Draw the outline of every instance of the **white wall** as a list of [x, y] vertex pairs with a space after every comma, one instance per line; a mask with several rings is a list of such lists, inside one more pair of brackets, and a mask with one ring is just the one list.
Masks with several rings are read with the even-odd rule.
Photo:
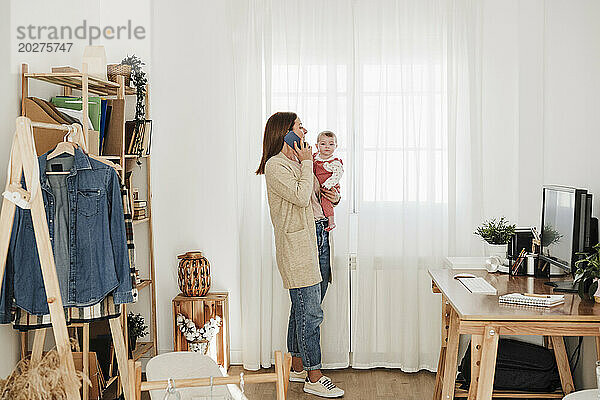
[[[16, 34], [11, 29], [11, 16], [10, 7], [11, 1], [3, 2], [0, 14], [0, 70], [0, 88], [2, 95], [0, 99], [0, 180], [3, 190], [7, 163], [15, 127], [15, 118], [20, 114], [21, 83], [19, 74], [21, 58], [18, 54], [11, 54], [11, 35]], [[122, 10], [122, 5], [96, 2], [95, 4], [81, 5], [82, 9], [65, 7], [61, 15], [52, 21], [68, 24], [74, 21], [79, 24], [82, 18], [86, 18], [89, 24], [103, 25], [105, 23], [116, 25], [114, 20], [103, 15], [114, 15], [115, 9]], [[11, 372], [19, 358], [19, 334], [9, 325], [0, 325], [0, 378], [4, 378]], [[117, 63], [128, 54], [136, 54], [147, 63], [145, 69], [152, 77], [149, 47], [130, 42], [114, 41], [107, 43], [100, 42], [95, 44], [106, 44], [107, 62]], [[51, 57], [36, 57], [32, 55], [23, 55], [30, 59], [29, 68], [31, 72], [43, 72], [50, 71], [52, 65], [69, 65], [80, 67], [83, 46], [62, 55], [55, 54]], [[47, 99], [54, 95], [60, 94], [60, 88], [37, 81], [30, 81], [29, 94], [35, 96]], [[135, 311], [142, 312], [148, 320], [148, 302], [142, 305], [143, 297], [138, 305], [132, 306]], [[132, 116], [136, 98], [130, 97], [128, 103], [128, 116]], [[150, 16], [150, 4], [146, 9], [136, 8], [139, 17], [143, 12]], [[138, 252], [145, 253], [147, 245], [140, 242]], [[46, 341], [48, 347], [54, 342], [49, 334]], [[38, 22], [43, 20], [43, 12], [35, 16]], [[145, 23], [149, 18], [139, 18], [139, 22]]]
[[234, 186], [233, 127], [233, 81], [231, 41], [225, 2], [176, 0], [167, 2], [156, 1], [154, 5], [153, 69], [155, 78], [152, 83], [153, 115], [157, 131], [153, 148], [153, 203], [157, 274], [157, 303], [159, 343], [160, 352], [171, 350], [173, 345], [172, 300], [179, 292], [176, 279], [177, 255], [190, 250], [201, 250], [211, 263], [212, 291], [229, 291], [232, 359], [239, 362], [241, 346], [239, 269], [237, 254]]
[[[496, 199], [488, 193], [486, 208], [494, 207], [507, 215], [514, 215], [520, 225], [540, 225], [541, 188], [543, 184], [560, 184], [587, 188], [595, 195], [594, 206], [596, 216], [600, 216], [600, 180], [597, 175], [600, 170], [600, 136], [598, 130], [600, 123], [600, 48], [600, 2], [593, 0], [486, 0], [484, 11], [484, 76], [483, 103], [484, 135], [494, 135], [498, 151], [489, 153], [499, 169], [506, 168], [506, 177], [490, 183], [487, 190], [495, 187]], [[577, 387], [595, 387], [594, 370], [595, 353], [593, 340], [585, 339], [582, 352], [583, 356], [575, 375]]]
[[[12, 73], [9, 62], [0, 62], [0, 100], [0, 180], [3, 188], [5, 180], [7, 163], [15, 127], [15, 118], [18, 114], [19, 106], [18, 85], [17, 87], [18, 76]], [[11, 372], [19, 358], [19, 346], [18, 335], [11, 325], [0, 325], [0, 360], [0, 378], [4, 378]], [[0, 60], [9, 60], [10, 48], [9, 32], [10, 28], [10, 13], [3, 10], [0, 14]]]
[[[600, 26], [600, 2], [592, 0], [580, 0], [576, 1], [552, 1], [547, 8], [547, 19], [545, 43], [544, 127], [544, 162], [543, 175], [545, 183], [556, 183], [588, 188], [594, 195], [594, 214], [600, 217], [600, 159], [599, 155], [600, 143]], [[576, 375], [576, 384], [585, 387], [596, 387], [594, 364], [596, 357], [592, 338], [586, 338], [582, 351], [583, 359]]]
[[[231, 151], [233, 134], [233, 94], [231, 61], [232, 56], [225, 4], [206, 1], [194, 2], [172, 1], [153, 4], [152, 24], [153, 58], [143, 55], [150, 78], [152, 115], [154, 126], [152, 176], [153, 180], [157, 285], [157, 305], [159, 352], [172, 350], [172, 322], [171, 301], [179, 292], [176, 279], [177, 255], [189, 250], [202, 250], [212, 264], [212, 291], [230, 291], [231, 348], [233, 361], [238, 361], [241, 348], [240, 321], [239, 272], [235, 234], [233, 155]], [[4, 95], [0, 97], [0, 176], [4, 176], [16, 116], [19, 111], [20, 76], [11, 72], [10, 41], [10, 11], [0, 13], [0, 49], [4, 62], [0, 63], [0, 87]], [[0, 377], [7, 376], [18, 358], [18, 336], [10, 326], [0, 326], [0, 357], [7, 362], [0, 363]], [[127, 54], [136, 53], [136, 49], [118, 48], [118, 42], [107, 48], [108, 62], [116, 62]], [[31, 82], [30, 92], [41, 97], [57, 94], [43, 84]], [[72, 54], [65, 57], [63, 64], [79, 66], [80, 54]], [[144, 296], [132, 309], [147, 316]], [[30, 64], [31, 71], [47, 71], [50, 65]], [[144, 246], [138, 246], [138, 254], [144, 253]], [[101, 21], [90, 21], [101, 25]]]

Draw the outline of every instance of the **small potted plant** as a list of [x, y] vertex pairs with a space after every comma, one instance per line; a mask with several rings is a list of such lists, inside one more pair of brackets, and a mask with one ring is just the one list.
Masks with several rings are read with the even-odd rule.
[[515, 224], [509, 224], [505, 217], [503, 217], [498, 220], [496, 219], [486, 220], [483, 224], [478, 227], [474, 233], [482, 238], [485, 243], [485, 251], [487, 258], [494, 255], [499, 257], [503, 260], [506, 258], [508, 243], [515, 230]]
[[129, 343], [129, 347], [131, 351], [135, 350], [136, 346], [137, 339], [141, 338], [148, 334], [148, 327], [145, 323], [145, 321], [141, 314], [136, 314], [129, 312], [127, 319], [127, 323]]
[[[135, 55], [125, 57], [121, 62], [121, 65], [130, 66], [131, 72], [131, 81], [136, 89], [136, 105], [133, 131], [134, 137], [134, 144], [131, 151], [140, 157], [142, 156], [144, 131], [146, 120], [145, 100], [147, 79], [146, 74], [142, 68], [145, 64], [140, 58]], [[126, 148], [126, 152], [130, 149]]]
[[576, 273], [574, 281], [578, 288], [578, 293], [582, 300], [587, 300], [595, 299], [598, 302], [600, 302], [600, 298], [595, 296], [598, 289], [598, 280], [600, 277], [600, 244], [596, 244], [590, 254], [585, 254], [585, 258], [581, 259], [575, 263], [576, 268]]

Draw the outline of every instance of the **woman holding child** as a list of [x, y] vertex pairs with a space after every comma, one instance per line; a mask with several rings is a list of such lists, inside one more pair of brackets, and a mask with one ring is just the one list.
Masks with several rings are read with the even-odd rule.
[[[304, 391], [318, 396], [331, 398], [343, 396], [344, 391], [331, 382], [321, 371], [320, 325], [323, 319], [321, 304], [329, 283], [331, 274], [328, 232], [329, 221], [324, 212], [318, 197], [322, 197], [334, 204], [339, 203], [340, 197], [335, 185], [328, 189], [322, 188], [314, 173], [312, 148], [304, 140], [306, 131], [295, 113], [279, 112], [272, 115], [266, 123], [263, 141], [263, 153], [257, 174], [265, 174], [270, 213], [274, 231], [277, 263], [285, 288], [289, 290], [291, 303], [287, 342], [288, 350], [292, 355], [291, 381], [304, 382]], [[284, 136], [291, 130], [301, 139], [300, 144], [294, 142], [294, 149], [284, 142]]]

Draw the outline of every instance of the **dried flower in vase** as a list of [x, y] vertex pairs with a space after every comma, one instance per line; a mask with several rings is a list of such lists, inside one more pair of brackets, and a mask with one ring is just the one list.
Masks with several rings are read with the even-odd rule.
[[209, 342], [213, 340], [219, 332], [221, 323], [221, 318], [218, 316], [210, 319], [202, 328], [198, 329], [196, 325], [193, 321], [182, 314], [178, 312], [176, 319], [178, 329], [180, 330], [188, 343], [188, 347], [190, 351], [199, 352], [206, 352]]

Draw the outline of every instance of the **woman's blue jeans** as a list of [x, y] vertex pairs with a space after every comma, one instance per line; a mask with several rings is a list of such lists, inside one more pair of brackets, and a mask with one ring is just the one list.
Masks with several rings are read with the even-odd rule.
[[292, 304], [290, 313], [287, 342], [288, 350], [292, 356], [302, 358], [304, 370], [312, 370], [321, 369], [320, 326], [323, 319], [321, 304], [327, 290], [331, 274], [330, 257], [329, 232], [325, 230], [328, 222], [324, 220], [316, 221], [316, 233], [322, 282], [308, 287], [290, 289], [290, 296]]

